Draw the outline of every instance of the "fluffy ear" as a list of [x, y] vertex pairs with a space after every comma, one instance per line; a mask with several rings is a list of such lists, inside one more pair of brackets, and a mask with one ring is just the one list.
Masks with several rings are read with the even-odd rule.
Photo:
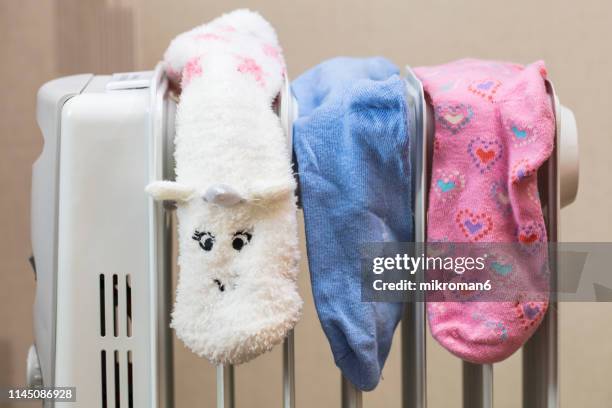
[[269, 184], [265, 184], [252, 189], [247, 196], [247, 201], [266, 203], [270, 203], [279, 200], [287, 198], [289, 195], [293, 195], [296, 188], [295, 180], [292, 177], [290, 180]]
[[187, 201], [194, 196], [195, 190], [192, 188], [183, 184], [171, 181], [156, 181], [149, 184], [144, 190], [153, 197], [156, 201], [171, 200], [181, 202]]

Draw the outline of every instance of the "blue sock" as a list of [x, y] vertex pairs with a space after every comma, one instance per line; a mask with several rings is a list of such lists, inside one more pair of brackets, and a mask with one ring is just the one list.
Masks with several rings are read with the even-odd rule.
[[355, 386], [363, 390], [371, 390], [378, 384], [383, 366], [389, 352], [394, 331], [402, 315], [403, 304], [361, 302], [360, 244], [371, 242], [412, 242], [411, 181], [405, 86], [394, 64], [383, 58], [356, 59], [352, 58], [337, 58], [324, 62], [294, 80], [292, 88], [299, 104], [299, 117], [294, 124], [294, 150], [297, 160], [301, 197], [305, 220], [308, 256], [313, 293], [319, 318], [330, 343], [336, 364]]

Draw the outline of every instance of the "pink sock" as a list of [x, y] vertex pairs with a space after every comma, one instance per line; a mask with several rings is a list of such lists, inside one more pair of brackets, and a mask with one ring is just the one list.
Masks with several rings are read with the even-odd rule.
[[[527, 66], [479, 60], [461, 60], [443, 65], [416, 69], [435, 112], [435, 137], [428, 214], [428, 241], [467, 242], [518, 242], [516, 253], [506, 257], [506, 263], [489, 259], [486, 264], [487, 274], [504, 273], [528, 286], [541, 279], [542, 257], [529, 257], [530, 249], [547, 242], [543, 217], [537, 190], [537, 170], [553, 151], [555, 122], [551, 104], [545, 88], [546, 69], [542, 61]], [[548, 305], [547, 292], [537, 301], [526, 299], [518, 292], [513, 300], [464, 302], [448, 301], [427, 303], [428, 319], [433, 337], [448, 350], [462, 359], [476, 363], [493, 363], [507, 358], [525, 343], [540, 323]]]

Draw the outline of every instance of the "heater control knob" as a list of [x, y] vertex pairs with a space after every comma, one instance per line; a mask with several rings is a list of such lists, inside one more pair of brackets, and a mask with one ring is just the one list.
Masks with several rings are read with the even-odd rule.
[[560, 105], [560, 144], [559, 167], [561, 208], [572, 203], [575, 199], [578, 191], [579, 169], [578, 136], [576, 121], [573, 112], [565, 106]]

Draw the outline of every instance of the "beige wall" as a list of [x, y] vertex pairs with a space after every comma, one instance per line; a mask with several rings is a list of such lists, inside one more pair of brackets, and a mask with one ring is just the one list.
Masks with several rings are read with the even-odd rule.
[[[612, 4], [608, 0], [552, 1], [431, 0], [426, 2], [394, 1], [280, 1], [262, 0], [248, 2], [248, 6], [262, 12], [277, 28], [293, 78], [325, 58], [340, 55], [384, 55], [400, 65], [433, 64], [467, 56], [527, 62], [544, 58], [562, 101], [575, 111], [581, 138], [581, 183], [577, 202], [562, 212], [562, 234], [565, 241], [612, 241], [612, 185], [610, 181], [612, 141], [609, 124], [612, 105]], [[0, 260], [0, 386], [23, 384], [25, 354], [32, 337], [31, 318], [34, 279], [25, 258], [29, 255], [29, 189], [30, 165], [40, 151], [42, 142], [34, 121], [35, 90], [45, 81], [59, 75], [82, 71], [107, 72], [115, 70], [150, 69], [160, 57], [169, 40], [178, 33], [245, 3], [234, 1], [92, 0], [1, 0], [0, 5], [0, 75], [4, 84], [4, 102], [0, 106]], [[562, 406], [612, 407], [612, 304], [562, 304], [561, 308], [560, 367]], [[297, 328], [297, 402], [299, 407], [339, 406], [339, 377], [314, 311], [306, 269], [300, 277], [301, 291], [307, 301], [304, 318]], [[242, 407], [279, 407], [281, 390], [280, 349], [237, 369], [238, 405]], [[178, 407], [214, 406], [214, 373], [209, 364], [191, 355], [177, 342], [176, 347], [176, 383]], [[460, 362], [429, 340], [429, 394], [431, 407], [460, 407]], [[495, 369], [495, 407], [517, 407], [520, 402], [520, 355], [515, 355]], [[399, 406], [399, 342], [397, 337], [379, 389], [364, 396], [366, 407]]]

